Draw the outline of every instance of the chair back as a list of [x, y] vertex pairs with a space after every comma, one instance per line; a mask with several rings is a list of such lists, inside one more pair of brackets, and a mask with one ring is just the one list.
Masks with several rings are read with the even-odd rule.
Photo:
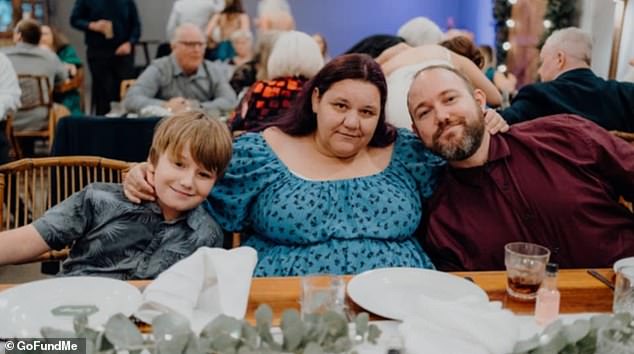
[[88, 184], [95, 182], [102, 182], [121, 183], [123, 172], [130, 166], [127, 162], [91, 156], [67, 156], [65, 157], [51, 157], [27, 159], [23, 159], [0, 166], [0, 182], [4, 182], [4, 187], [0, 189], [0, 195], [2, 202], [0, 206], [0, 230], [6, 230], [26, 225], [38, 218], [47, 210], [83, 188]]
[[20, 74], [18, 77], [18, 81], [21, 91], [21, 106], [18, 110], [28, 110], [39, 107], [45, 107], [49, 109], [53, 106], [52, 93], [52, 87], [47, 76], [43, 75], [36, 75]]

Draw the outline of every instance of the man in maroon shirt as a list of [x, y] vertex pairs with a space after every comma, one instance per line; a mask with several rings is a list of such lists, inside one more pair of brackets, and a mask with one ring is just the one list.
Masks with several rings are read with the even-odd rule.
[[438, 268], [444, 270], [491, 270], [504, 268], [504, 244], [514, 241], [534, 242], [548, 247], [552, 251], [551, 259], [566, 268], [587, 267], [609, 267], [616, 259], [634, 255], [634, 215], [617, 201], [621, 194], [629, 200], [634, 200], [634, 148], [593, 123], [573, 115], [558, 115], [514, 125], [509, 132], [492, 136], [483, 127], [483, 110], [486, 99], [482, 91], [473, 88], [466, 78], [453, 69], [442, 66], [431, 66], [418, 73], [408, 94], [408, 105], [414, 128], [426, 146], [448, 160], [448, 166], [430, 203], [424, 247]]

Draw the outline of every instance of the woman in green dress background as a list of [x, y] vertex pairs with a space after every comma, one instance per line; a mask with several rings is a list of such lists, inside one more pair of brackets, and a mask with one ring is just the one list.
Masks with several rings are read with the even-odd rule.
[[65, 82], [60, 88], [56, 88], [54, 95], [54, 101], [63, 105], [70, 111], [72, 115], [83, 115], [81, 108], [81, 100], [79, 91], [83, 78], [81, 71], [82, 63], [74, 47], [70, 44], [66, 37], [53, 28], [45, 25], [41, 26], [42, 35], [40, 41], [40, 46], [51, 50], [56, 53], [59, 58], [64, 64], [68, 71], [69, 77], [69, 81]]

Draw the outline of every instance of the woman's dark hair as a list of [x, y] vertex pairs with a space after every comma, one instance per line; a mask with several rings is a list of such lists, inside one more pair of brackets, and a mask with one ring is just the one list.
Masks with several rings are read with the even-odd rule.
[[481, 69], [482, 69], [485, 64], [485, 60], [479, 48], [468, 38], [464, 36], [457, 36], [450, 39], [444, 41], [438, 44], [456, 53], [463, 56], [469, 59]]
[[392, 35], [378, 34], [367, 37], [356, 43], [353, 47], [348, 50], [345, 54], [360, 53], [367, 54], [374, 58], [378, 57], [382, 52], [391, 47], [395, 45], [406, 41], [403, 38]]
[[229, 14], [240, 14], [245, 12], [244, 9], [243, 5], [241, 0], [228, 0], [225, 7], [222, 12], [222, 13]]
[[66, 36], [64, 35], [55, 28], [51, 26], [49, 26], [52, 35], [53, 41], [53, 48], [55, 52], [59, 52], [62, 49], [70, 44], [70, 43]]
[[312, 79], [305, 83], [301, 92], [292, 106], [273, 122], [268, 126], [275, 126], [291, 136], [303, 136], [313, 133], [317, 128], [317, 118], [312, 106], [312, 94], [316, 88], [321, 97], [336, 83], [348, 79], [365, 81], [373, 85], [380, 91], [380, 113], [376, 129], [368, 145], [375, 147], [384, 147], [393, 143], [396, 138], [396, 129], [390, 124], [386, 122], [385, 113], [385, 106], [387, 95], [387, 84], [381, 68], [370, 56], [363, 54], [349, 54], [339, 56], [333, 59], [324, 66]]

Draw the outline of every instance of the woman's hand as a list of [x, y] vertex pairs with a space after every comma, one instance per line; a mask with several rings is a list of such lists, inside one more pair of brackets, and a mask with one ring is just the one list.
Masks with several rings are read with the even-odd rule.
[[145, 162], [136, 165], [129, 170], [123, 182], [124, 194], [130, 201], [137, 204], [143, 201], [155, 201], [155, 194], [154, 187], [150, 182], [147, 175], [153, 173], [153, 169], [151, 165]]
[[485, 116], [484, 118], [485, 122], [485, 126], [487, 130], [491, 135], [495, 135], [499, 132], [506, 132], [510, 128], [508, 124], [498, 112], [492, 109], [487, 109], [485, 112]]

